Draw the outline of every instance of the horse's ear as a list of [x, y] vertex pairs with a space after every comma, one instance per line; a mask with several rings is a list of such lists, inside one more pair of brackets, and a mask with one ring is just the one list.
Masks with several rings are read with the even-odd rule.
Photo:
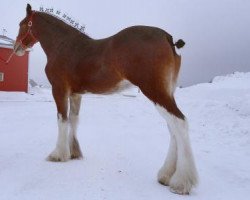
[[32, 9], [30, 4], [27, 4], [26, 11], [27, 16], [28, 16], [32, 13]]

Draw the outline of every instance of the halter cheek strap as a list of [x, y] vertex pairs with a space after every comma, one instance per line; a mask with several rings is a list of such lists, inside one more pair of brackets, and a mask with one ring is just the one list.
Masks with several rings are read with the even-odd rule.
[[[32, 46], [38, 41], [32, 32], [32, 28], [33, 22], [32, 23], [33, 16], [35, 13], [35, 11], [33, 11], [29, 19], [28, 26], [28, 30], [24, 36], [19, 39], [16, 40], [20, 43], [20, 44], [23, 49], [26, 49], [30, 46]], [[27, 37], [31, 37], [32, 40], [30, 44], [29, 45], [28, 47], [28, 45], [24, 45], [23, 42]]]

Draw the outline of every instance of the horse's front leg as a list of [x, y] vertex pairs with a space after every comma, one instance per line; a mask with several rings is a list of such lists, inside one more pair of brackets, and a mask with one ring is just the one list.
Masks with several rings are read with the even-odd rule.
[[53, 96], [54, 97], [57, 108], [58, 114], [57, 113], [58, 127], [58, 136], [55, 150], [48, 156], [47, 160], [52, 161], [58, 162], [61, 161], [66, 161], [70, 159], [70, 150], [69, 146], [68, 129], [68, 93], [62, 89], [60, 88], [54, 88], [53, 86], [52, 90]]
[[69, 134], [69, 142], [71, 157], [73, 159], [80, 159], [83, 157], [82, 154], [77, 138], [77, 127], [79, 119], [79, 114], [81, 103], [81, 95], [79, 94], [72, 94], [70, 97], [70, 103], [69, 122], [70, 129]]

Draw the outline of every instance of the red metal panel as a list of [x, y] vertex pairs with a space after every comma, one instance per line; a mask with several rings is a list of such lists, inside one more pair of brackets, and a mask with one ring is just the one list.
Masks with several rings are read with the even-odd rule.
[[[4, 81], [0, 83], [0, 91], [22, 91], [27, 92], [28, 90], [28, 60], [29, 52], [26, 52], [24, 56], [20, 57], [13, 55], [13, 56], [8, 64], [3, 63], [5, 62], [0, 61], [0, 73], [4, 73]], [[11, 49], [4, 48], [0, 48], [0, 56], [5, 59], [8, 59], [9, 55], [11, 54], [13, 50]]]

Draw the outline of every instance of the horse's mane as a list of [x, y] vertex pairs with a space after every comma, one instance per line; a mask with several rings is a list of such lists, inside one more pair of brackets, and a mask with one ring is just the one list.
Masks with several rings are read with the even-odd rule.
[[80, 25], [80, 23], [75, 20], [71, 17], [64, 13], [59, 10], [56, 10], [52, 8], [46, 8], [40, 7], [39, 11], [37, 11], [39, 14], [45, 18], [47, 18], [53, 23], [57, 23], [58, 26], [65, 26], [65, 25], [70, 27], [82, 33], [87, 36], [85, 32], [85, 25]]

